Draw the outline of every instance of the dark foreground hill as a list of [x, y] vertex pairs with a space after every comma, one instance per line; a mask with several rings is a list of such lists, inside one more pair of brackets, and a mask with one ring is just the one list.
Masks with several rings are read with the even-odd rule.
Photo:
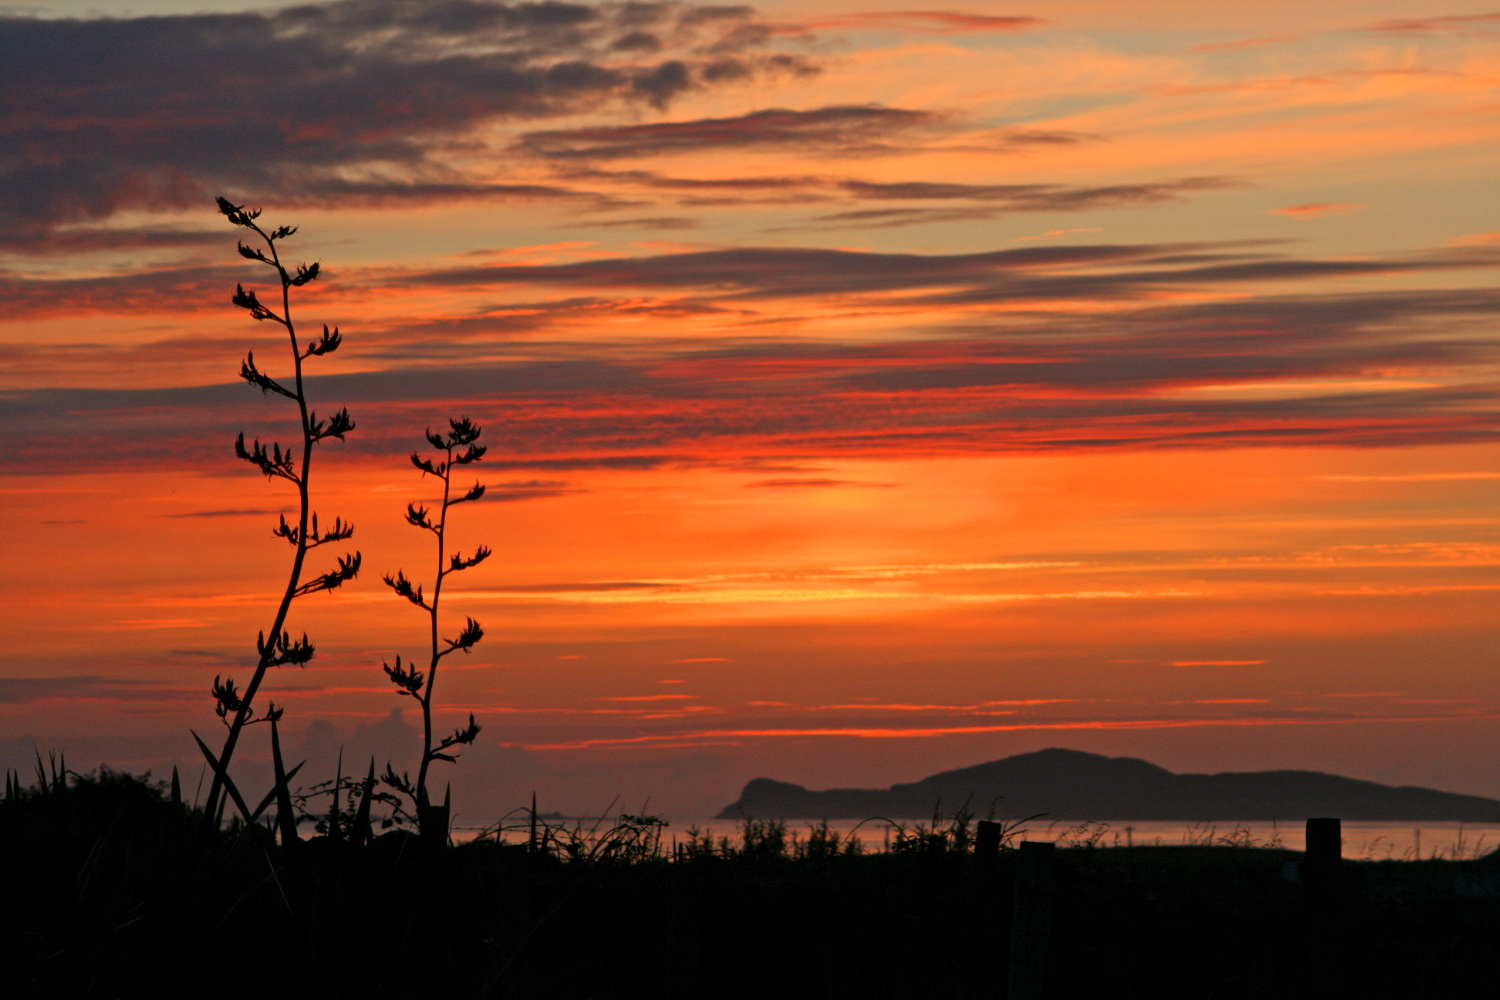
[[718, 818], [738, 817], [835, 819], [875, 817], [930, 818], [938, 806], [950, 813], [965, 803], [982, 818], [994, 806], [996, 816], [1015, 818], [1041, 813], [1058, 820], [1219, 821], [1299, 821], [1309, 816], [1336, 816], [1348, 821], [1500, 823], [1500, 801], [1415, 787], [1395, 787], [1311, 771], [1278, 771], [1208, 774], [1176, 774], [1139, 759], [1110, 757], [1063, 749], [1050, 749], [942, 773], [882, 790], [840, 789], [813, 792], [801, 786], [767, 779], [753, 779]]

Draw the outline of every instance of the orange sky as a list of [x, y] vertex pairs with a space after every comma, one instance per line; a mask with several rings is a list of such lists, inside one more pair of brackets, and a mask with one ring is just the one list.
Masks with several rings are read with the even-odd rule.
[[[1459, 2], [1436, 13], [1408, 4], [1145, 5], [1102, 2], [895, 10], [848, 3], [725, 8], [385, 3], [196, 16], [204, 4], [142, 4], [159, 19], [89, 20], [81, 5], [1, 20], [0, 195], [0, 491], [5, 494], [0, 744], [12, 766], [54, 746], [81, 764], [197, 768], [188, 731], [217, 728], [207, 687], [217, 673], [247, 677], [288, 563], [268, 528], [296, 499], [233, 459], [234, 434], [286, 439], [290, 409], [231, 379], [246, 349], [277, 373], [286, 348], [227, 302], [236, 282], [258, 281], [211, 202], [221, 192], [304, 228], [286, 246], [326, 272], [293, 301], [304, 325], [338, 324], [347, 341], [309, 384], [316, 409], [351, 408], [357, 431], [320, 453], [314, 508], [354, 520], [366, 570], [352, 585], [298, 602], [291, 626], [318, 642], [313, 663], [270, 678], [300, 753], [401, 758], [413, 745], [380, 662], [421, 649], [423, 620], [379, 583], [382, 572], [423, 576], [430, 556], [400, 514], [430, 492], [405, 459], [426, 427], [466, 413], [485, 427], [487, 500], [458, 514], [457, 540], [497, 553], [446, 593], [450, 615], [480, 619], [487, 639], [441, 680], [442, 725], [473, 711], [486, 730], [468, 760], [441, 773], [480, 820], [536, 791], [559, 809], [599, 808], [617, 794], [686, 817], [718, 810], [754, 775], [826, 785], [883, 785], [1046, 745], [1142, 756], [1178, 771], [1301, 767], [1500, 796], [1496, 613], [1500, 595], [1496, 150], [1500, 15]], [[255, 734], [241, 761], [252, 784], [267, 752]]]

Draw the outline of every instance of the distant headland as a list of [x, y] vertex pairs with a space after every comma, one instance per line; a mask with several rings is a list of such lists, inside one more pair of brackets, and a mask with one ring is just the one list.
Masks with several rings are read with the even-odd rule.
[[762, 778], [748, 782], [737, 801], [723, 810], [717, 818], [842, 819], [876, 817], [912, 819], [931, 818], [937, 806], [949, 814], [965, 804], [982, 819], [994, 807], [996, 817], [1019, 818], [1041, 813], [1058, 820], [1122, 820], [1191, 822], [1301, 820], [1311, 816], [1337, 816], [1347, 821], [1500, 823], [1500, 800], [1414, 787], [1395, 787], [1312, 771], [1277, 771], [1207, 774], [1176, 774], [1140, 759], [1109, 757], [1066, 749], [1049, 749], [937, 774], [886, 789], [835, 789], [815, 791], [793, 784]]

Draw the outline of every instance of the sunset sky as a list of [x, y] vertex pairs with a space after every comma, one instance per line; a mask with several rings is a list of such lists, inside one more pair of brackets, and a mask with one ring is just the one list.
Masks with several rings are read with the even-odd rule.
[[[188, 730], [219, 740], [209, 688], [216, 674], [247, 681], [290, 561], [270, 529], [296, 496], [233, 457], [235, 435], [293, 441], [295, 407], [234, 379], [246, 350], [274, 375], [290, 368], [284, 341], [229, 303], [236, 283], [268, 288], [212, 202], [219, 193], [301, 228], [284, 252], [325, 269], [292, 303], [304, 330], [338, 325], [346, 340], [308, 382], [314, 409], [350, 408], [357, 430], [318, 452], [313, 508], [354, 521], [365, 571], [343, 590], [298, 601], [289, 624], [318, 645], [313, 663], [268, 680], [299, 754], [414, 766], [413, 724], [379, 667], [423, 650], [424, 618], [380, 583], [382, 572], [431, 578], [430, 545], [401, 518], [407, 501], [433, 498], [406, 455], [452, 415], [484, 426], [486, 500], [455, 513], [454, 539], [496, 551], [444, 593], [449, 622], [478, 618], [487, 639], [439, 677], [443, 727], [475, 714], [485, 733], [451, 776], [460, 815], [485, 820], [537, 790], [543, 808], [598, 809], [617, 796], [682, 818], [717, 811], [756, 775], [819, 786], [877, 786], [1051, 745], [1146, 758], [1180, 772], [1299, 767], [1500, 797], [1500, 11], [1486, 3], [1068, 0], [895, 9], [841, 0], [730, 5], [352, 1], [284, 8], [211, 0], [141, 0], [100, 16], [97, 1], [0, 6], [0, 588], [0, 755], [10, 767], [57, 748], [81, 766], [201, 770]], [[246, 781], [256, 786], [269, 749], [259, 726], [241, 752]]]

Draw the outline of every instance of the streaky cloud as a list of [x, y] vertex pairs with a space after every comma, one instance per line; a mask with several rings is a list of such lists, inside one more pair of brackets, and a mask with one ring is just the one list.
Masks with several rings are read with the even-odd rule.
[[[1499, 357], [1485, 329], [1500, 307], [1500, 290], [1426, 291], [1141, 306], [1100, 314], [1023, 316], [893, 343], [832, 343], [785, 338], [652, 343], [649, 352], [611, 343], [576, 344], [567, 359], [462, 361], [331, 376], [315, 380], [319, 396], [350, 407], [365, 434], [330, 456], [334, 462], [392, 461], [408, 452], [411, 417], [458, 400], [495, 436], [494, 466], [536, 472], [696, 465], [743, 469], [834, 458], [1267, 445], [1395, 445], [1491, 440], [1498, 396], [1486, 373]], [[212, 472], [233, 467], [226, 442], [259, 412], [244, 386], [219, 385], [163, 390], [34, 389], [0, 396], [0, 470], [22, 473], [163, 461]], [[1417, 368], [1449, 373], [1430, 384], [1386, 383], [1381, 373]], [[1196, 389], [1280, 384], [1302, 387], [1271, 396]], [[523, 480], [513, 488], [516, 499], [559, 495], [560, 487]]]
[[895, 10], [887, 11], [849, 13], [804, 22], [799, 25], [800, 29], [812, 31], [833, 28], [850, 28], [943, 34], [982, 32], [1012, 33], [1041, 27], [1049, 23], [1046, 19], [1022, 15], [1016, 16], [986, 15], [952, 11]]
[[47, 700], [94, 700], [130, 702], [183, 701], [198, 696], [197, 692], [172, 687], [162, 682], [100, 675], [77, 675], [73, 676], [23, 677], [0, 678], [0, 704], [21, 705]]
[[931, 112], [871, 105], [847, 105], [806, 110], [768, 109], [733, 117], [530, 132], [521, 139], [520, 147], [543, 157], [564, 160], [602, 160], [648, 157], [690, 152], [761, 147], [788, 147], [857, 154], [885, 148], [887, 139], [940, 123], [940, 117]]

